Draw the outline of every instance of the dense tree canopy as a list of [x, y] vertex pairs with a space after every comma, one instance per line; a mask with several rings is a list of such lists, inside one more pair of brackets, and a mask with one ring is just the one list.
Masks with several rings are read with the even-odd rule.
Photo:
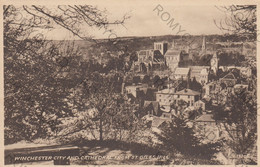
[[[48, 30], [53, 29], [57, 26], [61, 26], [75, 35], [84, 39], [88, 39], [81, 30], [81, 26], [85, 24], [89, 26], [102, 27], [106, 28], [110, 25], [115, 24], [122, 24], [126, 18], [120, 21], [109, 22], [103, 12], [92, 6], [60, 6], [49, 8], [45, 6], [24, 6], [18, 7], [10, 5], [4, 7], [4, 56], [5, 108], [5, 142], [15, 142], [22, 139], [31, 140], [41, 137], [45, 137], [52, 132], [57, 130], [56, 126], [61, 123], [58, 118], [70, 117], [74, 115], [72, 111], [76, 108], [79, 110], [83, 107], [82, 103], [78, 103], [72, 95], [73, 90], [77, 90], [78, 86], [84, 84], [83, 80], [87, 79], [91, 77], [90, 73], [95, 71], [94, 67], [98, 65], [90, 62], [87, 63], [80, 60], [81, 53], [78, 48], [72, 42], [61, 42], [46, 40], [44, 34], [40, 30]], [[96, 68], [97, 71], [102, 69]]]
[[210, 164], [211, 162], [217, 163], [213, 161], [214, 157], [214, 154], [218, 152], [219, 150], [219, 143], [216, 143], [202, 144], [199, 138], [195, 136], [195, 134], [192, 128], [188, 126], [186, 121], [180, 117], [176, 117], [170, 122], [165, 123], [161, 126], [161, 130], [160, 134], [157, 134], [158, 139], [161, 143], [160, 148], [163, 150], [174, 159], [176, 165], [177, 164], [183, 164], [181, 163], [187, 164], [191, 163], [192, 164], [200, 164], [201, 162]]
[[[226, 103], [216, 108], [215, 115], [215, 119], [222, 123], [218, 125], [222, 125], [224, 129], [227, 133], [228, 138], [227, 139], [227, 146], [232, 149], [235, 155], [241, 157], [237, 159], [241, 161], [235, 163], [251, 163], [251, 161], [255, 161], [255, 157], [251, 157], [252, 153], [256, 148], [257, 128], [257, 109], [256, 94], [256, 90], [250, 91], [250, 92], [246, 90], [242, 89], [240, 91], [236, 91], [236, 93], [230, 95]], [[246, 155], [250, 155], [251, 159], [247, 159]]]
[[220, 29], [225, 31], [230, 32], [233, 34], [250, 33], [256, 35], [256, 5], [233, 5], [229, 6], [217, 7], [228, 16], [224, 20], [220, 20], [220, 21], [215, 20], [215, 23]]

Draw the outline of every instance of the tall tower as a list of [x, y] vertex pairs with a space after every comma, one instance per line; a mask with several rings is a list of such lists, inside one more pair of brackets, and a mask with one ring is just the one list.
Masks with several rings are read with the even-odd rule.
[[210, 61], [211, 67], [211, 68], [216, 75], [219, 67], [218, 60], [219, 62], [219, 60], [217, 56], [217, 55], [216, 51], [211, 59], [211, 63]]
[[164, 42], [155, 42], [154, 45], [154, 50], [159, 50], [163, 56], [165, 54], [168, 48], [168, 44]]
[[202, 53], [204, 53], [206, 52], [206, 43], [205, 36], [203, 36], [202, 47], [202, 51], [201, 49]]
[[172, 49], [175, 48], [175, 44], [176, 46], [174, 39], [172, 42], [172, 48], [171, 46]]

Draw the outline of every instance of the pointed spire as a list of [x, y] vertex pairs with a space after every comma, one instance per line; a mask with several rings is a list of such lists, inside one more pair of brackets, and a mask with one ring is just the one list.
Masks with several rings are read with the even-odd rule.
[[213, 57], [213, 58], [217, 58], [217, 52], [214, 52]]
[[205, 36], [203, 36], [202, 47], [202, 52], [206, 51], [206, 43]]
[[175, 41], [173, 39], [172, 44], [172, 48], [175, 48]]

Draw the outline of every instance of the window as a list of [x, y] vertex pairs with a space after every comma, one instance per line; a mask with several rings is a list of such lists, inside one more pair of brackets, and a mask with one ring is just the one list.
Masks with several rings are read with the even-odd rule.
[[180, 98], [180, 95], [178, 95], [177, 98]]
[[190, 95], [188, 95], [188, 98], [190, 98]]

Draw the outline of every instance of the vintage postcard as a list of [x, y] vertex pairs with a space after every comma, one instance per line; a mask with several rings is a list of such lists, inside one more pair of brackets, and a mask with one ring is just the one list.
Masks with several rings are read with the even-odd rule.
[[259, 166], [258, 126], [257, 71], [257, 46], [259, 42], [257, 22], [258, 22], [259, 2], [255, 1], [172, 1], [126, 1], [113, 0], [109, 1], [30, 1], [1, 1], [2, 48], [1, 65], [1, 128], [2, 140], [0, 153], [3, 166], [17, 167], [67, 165], [77, 166], [150, 165], [169, 166], [206, 165]]

